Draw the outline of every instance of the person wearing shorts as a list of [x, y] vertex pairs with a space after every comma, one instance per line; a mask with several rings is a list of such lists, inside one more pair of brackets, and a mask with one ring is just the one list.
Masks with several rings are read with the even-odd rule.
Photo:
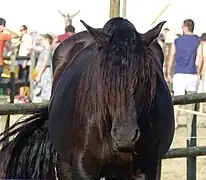
[[[190, 19], [186, 19], [183, 23], [182, 27], [183, 33], [183, 35], [177, 38], [174, 42], [171, 47], [170, 52], [168, 63], [168, 67], [167, 78], [170, 84], [173, 83], [173, 86], [174, 96], [181, 95], [198, 92], [197, 91], [198, 85], [200, 77], [200, 75], [203, 65], [203, 59], [202, 46], [200, 42], [200, 40], [198, 36], [193, 34], [194, 28], [194, 21]], [[175, 72], [173, 78], [173, 80], [171, 76], [172, 68], [174, 60], [176, 61]], [[175, 111], [176, 127], [178, 126], [178, 117], [179, 111]], [[192, 110], [195, 106], [193, 105], [189, 107], [188, 105], [188, 108]], [[192, 116], [190, 112], [188, 119], [189, 120], [191, 120]], [[197, 59], [198, 61], [195, 60]], [[180, 106], [175, 106], [178, 107]]]
[[[19, 47], [18, 56], [29, 56], [32, 45], [32, 39], [30, 35], [28, 33], [28, 29], [26, 25], [22, 25], [20, 28], [20, 36], [21, 42]], [[28, 82], [29, 74], [29, 61], [27, 60], [19, 60], [18, 63], [19, 68], [19, 72], [18, 79], [24, 82]], [[24, 87], [20, 87], [19, 93], [20, 94], [15, 97], [16, 101], [21, 100], [23, 103], [27, 98], [24, 97]]]

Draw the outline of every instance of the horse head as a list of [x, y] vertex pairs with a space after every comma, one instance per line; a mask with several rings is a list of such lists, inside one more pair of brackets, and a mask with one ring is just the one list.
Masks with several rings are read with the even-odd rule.
[[[92, 81], [96, 86], [97, 91], [95, 96], [98, 97], [98, 101], [104, 118], [110, 125], [108, 132], [112, 140], [113, 149], [119, 151], [127, 151], [133, 149], [135, 144], [138, 140], [140, 135], [140, 130], [138, 124], [138, 119], [143, 109], [149, 109], [155, 93], [156, 77], [155, 66], [148, 49], [149, 46], [158, 36], [165, 21], [159, 24], [145, 34], [138, 33], [132, 24], [128, 21], [122, 18], [113, 18], [121, 24], [112, 29], [108, 28], [108, 33], [91, 27], [83, 21], [81, 21], [89, 33], [94, 39], [97, 42], [96, 59], [94, 63], [94, 67], [96, 74], [92, 76]], [[108, 23], [112, 24], [112, 20]]]
[[131, 27], [131, 28], [135, 29], [135, 27], [131, 22], [126, 19], [124, 19], [120, 17], [116, 17], [111, 19], [103, 26], [103, 31], [109, 34], [112, 34], [114, 30], [118, 27], [123, 26]]

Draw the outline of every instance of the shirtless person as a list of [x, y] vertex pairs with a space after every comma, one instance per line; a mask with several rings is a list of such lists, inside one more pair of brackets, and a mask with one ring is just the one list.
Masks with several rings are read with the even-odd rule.
[[[17, 34], [7, 29], [6, 28], [6, 20], [2, 18], [0, 18], [0, 78], [1, 80], [1, 76], [3, 68], [3, 51], [6, 40], [7, 41], [14, 38], [17, 38], [18, 36]], [[9, 34], [6, 34], [2, 32], [5, 30], [9, 32]]]

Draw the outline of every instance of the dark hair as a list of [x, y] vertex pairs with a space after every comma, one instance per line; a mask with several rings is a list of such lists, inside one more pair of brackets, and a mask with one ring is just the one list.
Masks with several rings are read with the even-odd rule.
[[75, 29], [72, 25], [68, 25], [65, 29], [66, 34], [68, 32], [70, 32], [75, 33]]
[[20, 26], [26, 31], [28, 30], [28, 27], [25, 25]]
[[44, 37], [46, 39], [48, 39], [50, 45], [51, 44], [53, 43], [53, 37], [52, 36], [48, 34], [45, 34], [41, 36]]
[[206, 33], [203, 33], [201, 36], [201, 41], [206, 41]]
[[190, 32], [193, 32], [194, 30], [194, 25], [195, 27], [194, 22], [192, 19], [187, 19], [183, 22], [184, 26], [186, 26]]
[[4, 25], [5, 27], [6, 23], [6, 20], [2, 18], [0, 18], [0, 25]]

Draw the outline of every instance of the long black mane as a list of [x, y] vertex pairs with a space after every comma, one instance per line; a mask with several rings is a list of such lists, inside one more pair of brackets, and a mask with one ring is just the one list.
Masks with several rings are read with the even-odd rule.
[[101, 49], [97, 48], [94, 54], [95, 58], [90, 63], [87, 69], [82, 76], [79, 88], [79, 94], [85, 94], [82, 96], [80, 95], [77, 101], [77, 105], [83, 112], [79, 114], [87, 114], [87, 116], [97, 115], [102, 118], [106, 118], [109, 110], [112, 115], [120, 111], [126, 112], [132, 97], [134, 94], [136, 95], [139, 113], [143, 107], [150, 109], [149, 108], [155, 94], [156, 82], [156, 78], [155, 65], [150, 53], [141, 39], [140, 35], [134, 28], [126, 26], [118, 26], [110, 37], [107, 43], [103, 44]]

